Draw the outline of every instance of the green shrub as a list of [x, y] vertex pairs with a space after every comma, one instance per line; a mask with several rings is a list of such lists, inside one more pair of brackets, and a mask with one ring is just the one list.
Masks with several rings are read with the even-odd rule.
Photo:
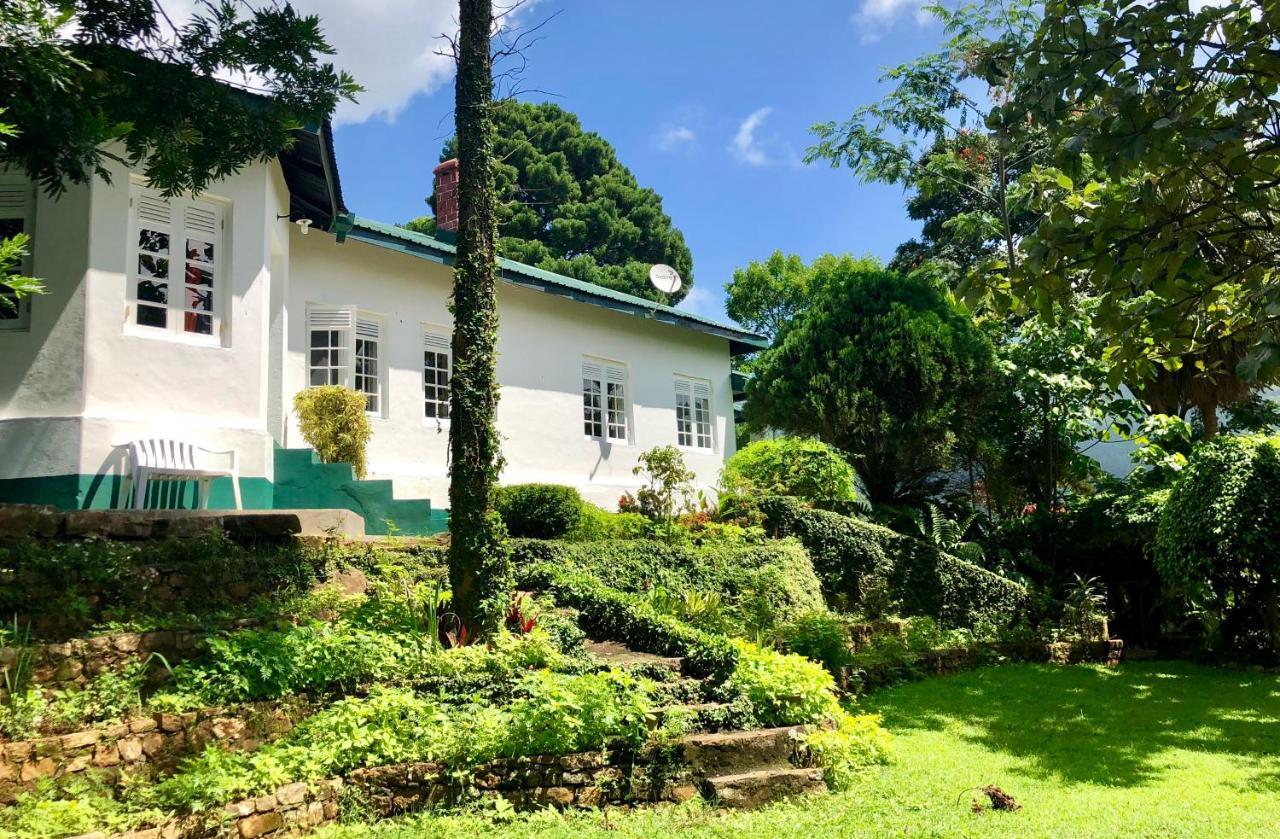
[[494, 505], [506, 525], [510, 536], [523, 538], [552, 539], [562, 538], [577, 527], [582, 517], [584, 503], [577, 490], [570, 486], [532, 483], [499, 487], [495, 492]]
[[642, 514], [630, 512], [610, 512], [584, 501], [578, 524], [565, 537], [568, 541], [588, 542], [618, 540], [643, 539], [651, 536], [654, 528], [652, 522]]
[[645, 599], [606, 586], [590, 574], [553, 562], [537, 562], [520, 568], [518, 583], [521, 587], [551, 593], [557, 603], [578, 609], [580, 626], [595, 638], [623, 642], [635, 650], [670, 656], [683, 656], [692, 675], [711, 678], [721, 683], [731, 675], [737, 660], [737, 650], [727, 638], [700, 631], [671, 616], [658, 614]]
[[857, 496], [857, 481], [852, 466], [833, 448], [822, 441], [792, 437], [754, 442], [740, 450], [726, 463], [721, 476], [722, 487], [728, 493], [758, 495], [793, 496], [813, 501], [853, 501]]
[[933, 616], [946, 626], [1008, 625], [1024, 611], [1028, 595], [1024, 586], [939, 550], [936, 546], [867, 522], [821, 510], [806, 509], [797, 499], [777, 497], [760, 501], [770, 531], [775, 535], [797, 537], [808, 550], [831, 603], [846, 608], [856, 608], [873, 615], [894, 607], [904, 614]]
[[299, 419], [299, 429], [303, 438], [316, 452], [323, 463], [350, 463], [356, 478], [363, 479], [366, 473], [366, 448], [373, 431], [366, 411], [367, 397], [352, 389], [337, 385], [307, 388], [294, 395], [294, 407]]
[[779, 633], [780, 640], [788, 651], [823, 664], [834, 675], [838, 675], [841, 669], [851, 662], [849, 628], [845, 620], [825, 610], [815, 610], [796, 617], [782, 627]]
[[826, 783], [834, 791], [846, 790], [852, 787], [864, 766], [887, 763], [891, 754], [892, 745], [889, 733], [881, 727], [881, 716], [872, 714], [855, 715], [842, 711], [835, 716], [834, 725], [814, 727], [807, 732], [803, 740], [803, 747], [807, 761], [824, 768]]
[[831, 675], [824, 667], [801, 656], [781, 653], [743, 641], [735, 641], [737, 664], [732, 676], [723, 688], [726, 695], [744, 698], [749, 704], [756, 723], [763, 727], [822, 723], [834, 718], [840, 711], [835, 684]]
[[1234, 653], [1272, 658], [1280, 654], [1280, 438], [1226, 437], [1198, 445], [1164, 506], [1156, 537], [1155, 562], [1161, 577], [1188, 598], [1199, 602], [1219, 625], [1224, 644]]
[[784, 621], [798, 614], [824, 607], [821, 586], [805, 549], [795, 541], [775, 541], [760, 545], [723, 545], [714, 543], [697, 547], [651, 540], [627, 540], [607, 542], [576, 543], [560, 542], [512, 542], [516, 565], [551, 561], [561, 567], [579, 569], [590, 573], [605, 585], [624, 592], [641, 593], [656, 587], [675, 592], [692, 591], [717, 592], [726, 608], [739, 615], [753, 603], [768, 609], [776, 621]]
[[188, 810], [214, 806], [290, 782], [331, 777], [359, 767], [426, 761], [461, 770], [495, 758], [548, 753], [563, 754], [615, 746], [636, 747], [645, 740], [650, 709], [647, 684], [619, 672], [570, 676], [535, 671], [517, 682], [514, 700], [503, 705], [461, 701], [446, 702], [400, 689], [376, 688], [366, 697], [345, 699], [304, 720], [282, 738], [251, 753], [232, 753], [212, 746], [144, 794], [148, 802]]
[[[74, 635], [94, 625], [120, 620], [137, 623], [159, 616], [215, 617], [220, 611], [243, 606], [251, 598], [281, 595], [308, 590], [325, 572], [332, 558], [325, 552], [290, 541], [284, 544], [241, 544], [220, 533], [196, 538], [176, 538], [153, 542], [19, 540], [15, 542], [0, 542], [0, 615], [18, 615], [44, 637]], [[169, 585], [168, 576], [181, 577], [181, 585]]]

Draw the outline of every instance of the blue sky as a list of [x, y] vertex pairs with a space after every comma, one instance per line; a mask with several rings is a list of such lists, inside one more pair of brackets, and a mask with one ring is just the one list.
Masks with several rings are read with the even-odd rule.
[[[553, 101], [578, 114], [585, 128], [605, 136], [640, 182], [663, 195], [665, 209], [684, 234], [693, 253], [695, 289], [684, 307], [723, 318], [723, 286], [736, 268], [779, 249], [811, 258], [827, 251], [887, 256], [919, 227], [905, 217], [900, 188], [859, 184], [848, 171], [800, 163], [813, 122], [845, 118], [855, 106], [879, 97], [881, 68], [914, 57], [939, 42], [941, 30], [909, 0], [808, 1], [788, 3], [643, 0], [543, 0], [520, 12], [526, 25], [560, 13], [541, 30], [542, 40], [530, 49], [524, 86], [542, 91], [522, 98]], [[449, 27], [450, 3], [428, 2], [434, 9], [412, 26], [403, 22], [423, 1], [368, 0], [367, 15], [352, 8], [328, 25], [340, 65], [348, 67], [369, 90], [358, 107], [345, 107], [338, 115], [336, 145], [347, 204], [361, 215], [395, 223], [428, 212], [424, 202], [442, 143], [452, 132], [452, 83], [448, 61], [430, 53], [438, 44], [423, 43], [424, 26], [433, 34]], [[301, 2], [329, 20], [327, 1]]]

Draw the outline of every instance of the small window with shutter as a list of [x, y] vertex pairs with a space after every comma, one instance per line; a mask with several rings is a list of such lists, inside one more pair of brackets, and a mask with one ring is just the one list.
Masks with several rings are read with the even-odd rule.
[[448, 419], [450, 407], [451, 345], [451, 336], [445, 328], [428, 325], [424, 325], [423, 338], [424, 361], [423, 365], [424, 419], [439, 421]]
[[142, 328], [215, 341], [220, 339], [224, 313], [223, 262], [224, 206], [212, 201], [182, 197], [165, 197], [160, 192], [135, 184], [131, 192], [130, 261], [130, 297], [133, 308], [132, 323]]
[[[25, 232], [29, 238], [24, 259], [14, 270], [20, 275], [30, 275], [32, 271], [32, 241], [34, 233], [34, 185], [24, 178], [0, 177], [0, 242]], [[29, 329], [31, 299], [28, 295], [21, 298], [8, 286], [0, 283], [0, 331], [24, 331]]]
[[625, 442], [629, 439], [627, 394], [628, 384], [626, 367], [619, 363], [595, 359], [584, 359], [582, 363], [582, 380], [584, 431], [585, 436], [596, 439]]
[[682, 447], [709, 450], [714, 449], [710, 402], [711, 396], [711, 386], [707, 380], [678, 376], [674, 380], [676, 416], [677, 444]]
[[340, 385], [354, 389], [366, 397], [366, 413], [379, 416], [386, 415], [386, 367], [383, 320], [379, 316], [359, 311], [353, 306], [307, 304], [307, 382], [309, 387]]

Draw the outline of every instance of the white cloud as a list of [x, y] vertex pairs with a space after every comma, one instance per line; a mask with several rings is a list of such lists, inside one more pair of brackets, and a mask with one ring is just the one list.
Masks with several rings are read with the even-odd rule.
[[665, 152], [674, 150], [679, 147], [696, 143], [697, 137], [696, 132], [690, 127], [686, 125], [669, 125], [663, 125], [655, 139], [655, 143], [658, 149]]
[[[438, 35], [456, 35], [457, 0], [362, 0], [354, 5], [348, 0], [291, 0], [298, 13], [319, 15], [324, 34], [337, 53], [326, 59], [350, 73], [364, 89], [357, 103], [342, 102], [333, 117], [336, 124], [360, 123], [374, 118], [393, 122], [415, 95], [433, 93], [453, 78], [453, 58], [435, 54], [448, 46]], [[165, 4], [166, 10], [179, 25], [191, 16], [196, 0], [171, 0]], [[530, 4], [520, 10], [527, 14]]]
[[763, 145], [757, 137], [757, 132], [766, 118], [772, 113], [772, 107], [765, 106], [755, 110], [742, 121], [728, 149], [740, 162], [753, 166], [763, 166], [771, 161]]
[[722, 301], [711, 288], [695, 284], [677, 306], [678, 309], [705, 317], [716, 319], [725, 319]]
[[924, 8], [926, 0], [863, 0], [862, 6], [852, 17], [852, 22], [860, 30], [862, 43], [872, 43], [877, 41], [901, 20], [910, 17], [917, 26], [926, 26], [934, 21], [934, 16]]

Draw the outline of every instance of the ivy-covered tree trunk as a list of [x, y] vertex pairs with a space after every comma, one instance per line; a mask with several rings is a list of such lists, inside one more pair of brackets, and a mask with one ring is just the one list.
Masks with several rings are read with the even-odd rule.
[[459, 164], [457, 254], [451, 307], [454, 317], [450, 439], [450, 493], [451, 540], [449, 560], [453, 607], [471, 636], [480, 635], [494, 628], [504, 610], [512, 581], [501, 522], [492, 508], [492, 495], [502, 463], [494, 420], [498, 396], [496, 373], [497, 308], [496, 295], [494, 139], [490, 37], [492, 22], [492, 0], [460, 0], [455, 114]]

